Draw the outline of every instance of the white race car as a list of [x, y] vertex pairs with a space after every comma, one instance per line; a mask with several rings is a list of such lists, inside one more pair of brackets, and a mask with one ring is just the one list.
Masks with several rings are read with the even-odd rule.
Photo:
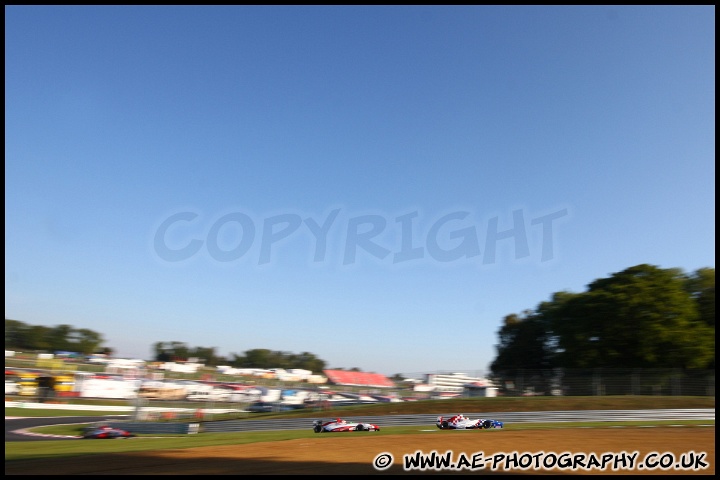
[[348, 422], [339, 418], [331, 421], [314, 420], [313, 425], [313, 429], [315, 433], [332, 432], [365, 431], [379, 431], [380, 427], [375, 424], [363, 422]]
[[437, 419], [436, 424], [439, 429], [480, 429], [503, 428], [504, 424], [501, 421], [489, 419], [470, 419], [460, 414], [446, 418], [440, 415]]

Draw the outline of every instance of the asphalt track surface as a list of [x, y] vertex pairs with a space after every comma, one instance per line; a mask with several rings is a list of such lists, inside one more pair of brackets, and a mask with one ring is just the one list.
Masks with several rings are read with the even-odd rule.
[[57, 417], [39, 417], [5, 418], [5, 442], [34, 441], [58, 440], [64, 437], [50, 437], [30, 434], [21, 431], [26, 429], [30, 429], [41, 426], [45, 426], [61, 424], [70, 424], [77, 423], [82, 424], [109, 421], [116, 421], [126, 416], [110, 415], [102, 416], [79, 416]]
[[[507, 425], [524, 423], [545, 422], [580, 422], [617, 421], [701, 419], [714, 421], [715, 413], [714, 409], [678, 409], [672, 410], [604, 411], [529, 412], [503, 413], [494, 413], [483, 418], [501, 418]], [[24, 430], [40, 426], [63, 424], [84, 424], [100, 422], [115, 422], [127, 418], [127, 415], [103, 415], [97, 416], [31, 417], [5, 417], [5, 442], [58, 440], [64, 438], [71, 439], [80, 437], [64, 437], [33, 434]], [[206, 426], [205, 431], [212, 432], [279, 430], [311, 428], [312, 419], [252, 420], [215, 422]], [[435, 425], [436, 415], [409, 415], [402, 416], [366, 417], [362, 419], [350, 417], [345, 418], [350, 421], [364, 421], [386, 426], [415, 425]], [[468, 414], [472, 418], [476, 418], [479, 414]]]

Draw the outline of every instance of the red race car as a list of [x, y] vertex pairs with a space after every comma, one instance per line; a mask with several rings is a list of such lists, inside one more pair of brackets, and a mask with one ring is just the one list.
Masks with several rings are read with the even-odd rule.
[[99, 426], [86, 427], [83, 433], [83, 438], [88, 439], [104, 439], [127, 438], [135, 437], [135, 435], [126, 430], [118, 428], [114, 428], [107, 425], [103, 425]]
[[313, 429], [315, 433], [332, 432], [365, 431], [379, 431], [380, 427], [375, 424], [363, 422], [348, 422], [339, 418], [331, 421], [314, 420], [313, 425]]

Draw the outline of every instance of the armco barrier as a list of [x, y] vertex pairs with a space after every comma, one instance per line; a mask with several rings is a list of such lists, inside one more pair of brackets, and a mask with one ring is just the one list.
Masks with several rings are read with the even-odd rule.
[[195, 434], [199, 433], [200, 427], [200, 423], [160, 423], [138, 422], [104, 422], [108, 425], [114, 428], [120, 428], [136, 434]]

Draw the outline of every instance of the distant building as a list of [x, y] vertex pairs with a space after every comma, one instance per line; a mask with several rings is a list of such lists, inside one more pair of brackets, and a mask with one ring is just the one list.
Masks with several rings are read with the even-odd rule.
[[330, 383], [337, 385], [348, 386], [374, 387], [379, 388], [396, 388], [395, 383], [384, 375], [380, 374], [354, 371], [336, 370], [324, 370], [324, 373]]
[[486, 378], [470, 376], [464, 373], [455, 372], [457, 373], [431, 374], [427, 374], [425, 384], [429, 386], [433, 393], [437, 395], [446, 395], [489, 396], [496, 396], [497, 390]]

